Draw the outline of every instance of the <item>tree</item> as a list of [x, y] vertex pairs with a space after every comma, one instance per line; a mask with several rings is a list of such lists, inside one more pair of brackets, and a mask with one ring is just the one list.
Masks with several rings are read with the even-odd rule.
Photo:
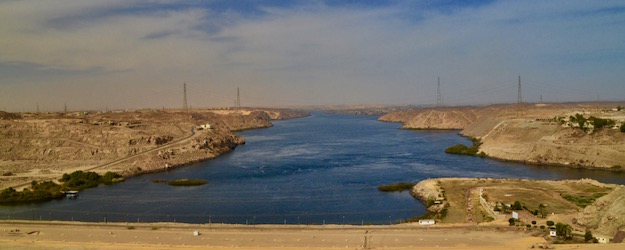
[[585, 234], [584, 235], [585, 242], [586, 240], [587, 242], [593, 239], [594, 239], [594, 238], [590, 230], [586, 230]]
[[513, 205], [510, 207], [514, 210], [522, 210], [523, 208], [520, 202], [519, 201], [515, 201]]
[[511, 218], [507, 221], [509, 221], [509, 225], [512, 226], [516, 225], [515, 224], [515, 221], [517, 221], [513, 218]]
[[561, 223], [557, 223], [556, 226], [556, 232], [558, 236], [561, 236], [565, 238], [566, 239], [571, 239], [572, 237], [572, 228], [570, 225]]
[[623, 123], [620, 127], [620, 131], [624, 133], [625, 133], [625, 123]]
[[546, 225], [550, 227], [554, 225], [554, 222], [552, 221], [546, 221]]
[[538, 211], [541, 217], [544, 218], [547, 216], [546, 206], [545, 205], [541, 203], [538, 208], [539, 208], [539, 211]]

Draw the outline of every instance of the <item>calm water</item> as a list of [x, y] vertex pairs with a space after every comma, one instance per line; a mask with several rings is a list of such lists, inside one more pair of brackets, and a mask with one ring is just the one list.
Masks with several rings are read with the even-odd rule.
[[[399, 182], [414, 182], [433, 177], [503, 177], [545, 179], [576, 179], [586, 177], [610, 183], [625, 183], [625, 175], [607, 172], [549, 167], [538, 167], [479, 158], [444, 154], [444, 148], [454, 144], [471, 142], [452, 131], [417, 131], [399, 130], [400, 124], [378, 122], [375, 117], [317, 114], [310, 117], [285, 121], [275, 121], [275, 127], [241, 132], [248, 142], [232, 152], [216, 159], [166, 172], [135, 177], [120, 184], [100, 187], [83, 191], [77, 200], [57, 200], [41, 204], [12, 207], [0, 207], [0, 218], [79, 220], [84, 221], [168, 221], [199, 223], [217, 222], [238, 223], [273, 223], [304, 224], [343, 223], [359, 224], [363, 223], [384, 224], [425, 213], [425, 207], [407, 193], [382, 193], [377, 190], [378, 185]], [[182, 178], [203, 179], [209, 180], [209, 184], [196, 187], [174, 187], [161, 183], [152, 183], [153, 179], [173, 180]]]

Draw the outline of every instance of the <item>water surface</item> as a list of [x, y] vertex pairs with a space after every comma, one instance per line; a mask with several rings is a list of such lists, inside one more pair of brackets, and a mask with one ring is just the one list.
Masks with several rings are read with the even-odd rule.
[[[610, 183], [624, 183], [625, 175], [609, 172], [553, 167], [539, 167], [475, 157], [444, 154], [444, 148], [457, 143], [471, 144], [469, 140], [458, 135], [456, 131], [422, 131], [400, 130], [400, 124], [380, 122], [369, 116], [335, 115], [317, 113], [305, 118], [274, 122], [274, 127], [241, 132], [247, 143], [216, 159], [160, 173], [144, 175], [129, 179], [122, 183], [82, 191], [79, 198], [74, 200], [63, 199], [41, 204], [0, 208], [2, 218], [78, 220], [85, 221], [169, 221], [197, 223], [219, 222], [234, 223], [321, 224], [326, 223], [385, 224], [426, 213], [424, 206], [407, 193], [382, 193], [377, 190], [378, 185], [400, 182], [417, 182], [426, 178], [443, 177], [500, 177], [543, 179], [568, 179], [591, 178]], [[160, 183], [152, 183], [153, 179], [175, 180], [184, 178], [209, 180], [209, 184], [195, 187], [175, 187]]]

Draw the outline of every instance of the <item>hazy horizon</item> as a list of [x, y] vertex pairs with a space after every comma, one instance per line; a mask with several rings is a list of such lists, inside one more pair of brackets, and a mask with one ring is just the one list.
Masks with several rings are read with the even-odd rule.
[[439, 76], [444, 102], [449, 105], [512, 103], [516, 101], [518, 76], [522, 77], [523, 101], [539, 102], [541, 94], [544, 102], [607, 101], [625, 101], [625, 3], [621, 1], [463, 1], [340, 1], [330, 0], [281, 2], [264, 0], [235, 1], [121, 0], [102, 1], [96, 0], [73, 1], [65, 0], [0, 0], [0, 111], [35, 111], [38, 103], [41, 111], [61, 111], [66, 103], [70, 110], [132, 109], [141, 108], [182, 108], [182, 85], [186, 81], [188, 104], [193, 107], [230, 107], [236, 98], [236, 88], [241, 88], [241, 106], [286, 106], [375, 104], [398, 105], [431, 105], [436, 103], [436, 83]]

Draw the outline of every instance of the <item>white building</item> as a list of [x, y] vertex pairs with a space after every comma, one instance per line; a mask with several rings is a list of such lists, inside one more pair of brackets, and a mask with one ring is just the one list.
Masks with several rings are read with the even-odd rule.
[[433, 225], [435, 224], [435, 220], [431, 219], [426, 219], [424, 220], [419, 220], [419, 225]]
[[552, 237], [556, 237], [557, 235], [555, 230], [551, 230], [550, 232], [550, 236]]
[[199, 130], [207, 129], [211, 129], [211, 125], [209, 124], [202, 124], [198, 126], [195, 128]]

